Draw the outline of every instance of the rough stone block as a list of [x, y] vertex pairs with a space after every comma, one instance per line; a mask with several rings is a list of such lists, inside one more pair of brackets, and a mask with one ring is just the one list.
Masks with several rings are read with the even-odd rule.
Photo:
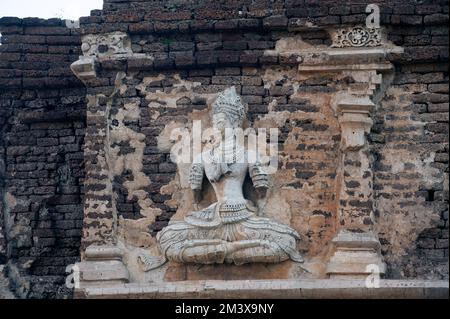
[[271, 29], [282, 29], [286, 27], [287, 27], [288, 22], [288, 18], [284, 16], [280, 15], [278, 16], [271, 16], [263, 19], [263, 24], [264, 28]]

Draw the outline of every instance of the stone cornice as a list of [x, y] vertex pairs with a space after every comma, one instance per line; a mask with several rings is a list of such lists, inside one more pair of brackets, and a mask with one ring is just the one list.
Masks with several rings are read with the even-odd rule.
[[[391, 58], [404, 52], [403, 48], [395, 45], [387, 41], [384, 29], [370, 29], [360, 26], [352, 26], [354, 27], [334, 28], [327, 29], [332, 41], [331, 45], [327, 47], [308, 47], [298, 52], [299, 58], [299, 71], [312, 72], [335, 72], [346, 71], [373, 70], [381, 72], [392, 69]], [[347, 40], [343, 41], [340, 34], [345, 33], [351, 33], [352, 30], [362, 30], [369, 34], [373, 34], [370, 32], [376, 32], [377, 36], [375, 41], [368, 39], [353, 43]]]

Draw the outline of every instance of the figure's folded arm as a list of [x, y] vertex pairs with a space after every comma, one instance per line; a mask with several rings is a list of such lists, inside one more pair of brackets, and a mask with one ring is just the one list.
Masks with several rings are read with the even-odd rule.
[[201, 192], [204, 173], [204, 169], [203, 164], [199, 163], [193, 163], [190, 169], [189, 178], [189, 180], [190, 186], [194, 193], [194, 200], [196, 203], [200, 202], [201, 198]]
[[252, 180], [254, 186], [259, 193], [264, 196], [266, 192], [269, 187], [268, 175], [262, 164], [258, 161], [249, 165], [249, 174]]

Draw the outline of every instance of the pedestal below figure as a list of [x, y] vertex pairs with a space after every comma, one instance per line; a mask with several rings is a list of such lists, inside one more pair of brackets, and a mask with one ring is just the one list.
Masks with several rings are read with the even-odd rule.
[[[120, 248], [113, 246], [89, 246], [85, 252], [85, 260], [77, 264], [77, 270], [79, 273], [79, 287], [76, 288], [108, 286], [129, 282], [129, 273], [122, 260], [123, 253]], [[77, 285], [77, 278], [75, 273], [75, 282]]]
[[360, 233], [341, 230], [332, 242], [335, 248], [335, 251], [328, 264], [327, 269], [327, 273], [331, 278], [354, 279], [360, 278], [363, 279], [370, 275], [384, 275], [386, 270], [386, 266], [382, 259], [380, 252], [380, 243], [377, 237], [371, 232], [364, 232]]

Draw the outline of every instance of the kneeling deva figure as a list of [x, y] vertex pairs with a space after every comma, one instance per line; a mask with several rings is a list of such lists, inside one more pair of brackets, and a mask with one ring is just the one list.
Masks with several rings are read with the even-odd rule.
[[[296, 240], [300, 240], [297, 232], [290, 227], [267, 218], [257, 217], [256, 209], [252, 203], [243, 196], [243, 184], [248, 171], [256, 190], [261, 196], [265, 196], [268, 185], [267, 174], [262, 164], [258, 161], [248, 161], [252, 154], [235, 140], [234, 135], [224, 134], [225, 129], [232, 129], [241, 128], [246, 114], [246, 107], [236, 93], [235, 87], [231, 87], [220, 94], [213, 104], [213, 128], [226, 137], [209, 150], [202, 153], [201, 160], [191, 165], [189, 180], [197, 204], [200, 199], [203, 178], [205, 174], [215, 191], [217, 202], [202, 210], [193, 212], [186, 215], [183, 221], [173, 221], [156, 236], [161, 251], [168, 260], [183, 263], [214, 264], [228, 263], [238, 265], [257, 262], [268, 263], [276, 263], [291, 259], [297, 262], [303, 262], [302, 258], [296, 249]], [[253, 158], [258, 158], [258, 154], [254, 154]]]

